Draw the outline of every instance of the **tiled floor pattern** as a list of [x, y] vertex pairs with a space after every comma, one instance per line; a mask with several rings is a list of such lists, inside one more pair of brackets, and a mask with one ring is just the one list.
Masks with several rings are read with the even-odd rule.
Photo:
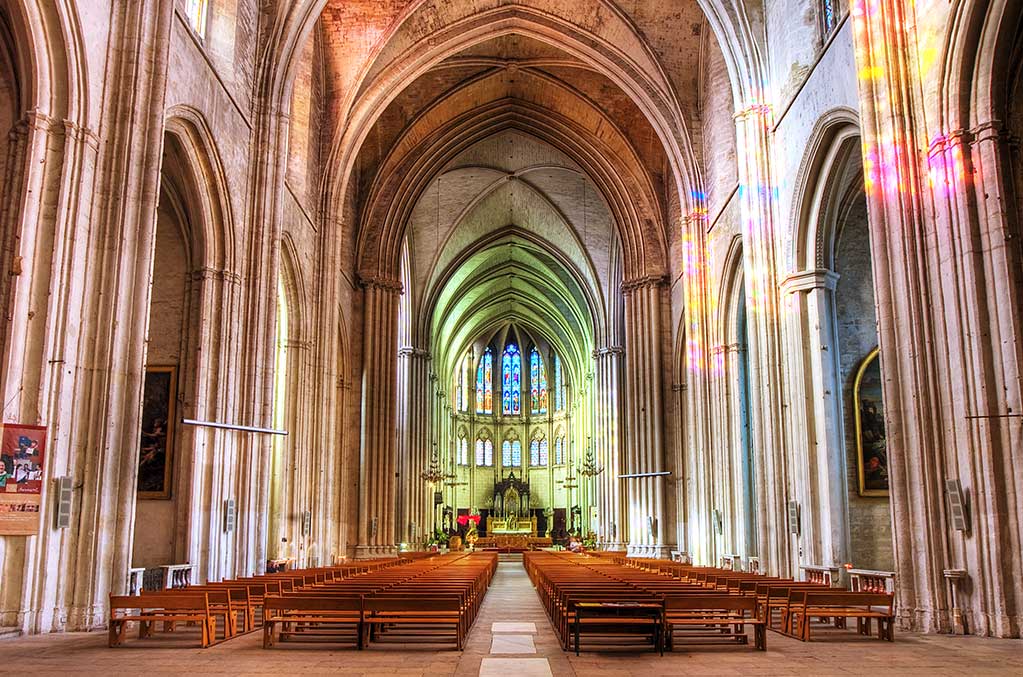
[[[272, 650], [263, 650], [261, 633], [253, 633], [201, 651], [188, 642], [172, 647], [160, 637], [144, 646], [133, 639], [120, 649], [108, 649], [104, 632], [37, 636], [0, 641], [0, 674], [109, 675], [257, 674], [428, 675], [483, 675], [489, 677], [541, 677], [578, 675], [588, 677], [653, 677], [683, 675], [870, 675], [1023, 675], [1023, 640], [999, 640], [897, 633], [895, 644], [859, 637], [850, 631], [806, 644], [769, 632], [767, 653], [744, 647], [693, 647], [662, 657], [652, 654], [585, 653], [579, 657], [562, 651], [520, 563], [502, 563], [463, 652], [394, 646], [359, 651], [327, 645], [283, 644]], [[519, 653], [531, 645], [535, 653]]]

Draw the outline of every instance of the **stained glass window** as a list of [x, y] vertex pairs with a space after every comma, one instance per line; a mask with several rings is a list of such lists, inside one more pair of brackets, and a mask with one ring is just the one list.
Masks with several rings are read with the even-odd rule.
[[489, 437], [482, 436], [477, 438], [475, 448], [476, 466], [493, 466], [493, 444]]
[[533, 438], [530, 444], [530, 466], [547, 466], [549, 458], [547, 440], [543, 435], [539, 435]]
[[456, 393], [455, 402], [456, 410], [460, 412], [468, 412], [470, 394], [470, 386], [469, 375], [471, 367], [471, 357], [467, 354], [462, 361], [456, 377]]
[[564, 455], [565, 439], [563, 435], [559, 435], [556, 439], [555, 444], [555, 452], [554, 461], [555, 465], [560, 465], [564, 464]]
[[476, 414], [493, 414], [493, 399], [492, 376], [493, 357], [489, 346], [481, 357], [477, 371], [477, 393]]
[[458, 465], [469, 465], [468, 444], [468, 440], [464, 431], [459, 434], [456, 453]]
[[534, 414], [546, 414], [548, 406], [548, 392], [546, 372], [542, 358], [538, 350], [534, 347], [531, 352], [530, 357], [531, 412]]
[[825, 37], [829, 36], [832, 31], [836, 28], [839, 19], [837, 4], [838, 0], [821, 0], [822, 24]]
[[521, 411], [521, 355], [518, 348], [515, 344], [508, 344], [504, 352], [502, 360], [502, 412], [506, 415], [518, 415]]
[[563, 381], [562, 366], [560, 358], [555, 354], [553, 359], [554, 371], [554, 385], [555, 411], [563, 411], [565, 407]]
[[521, 454], [521, 442], [516, 439], [513, 440], [507, 439], [503, 442], [502, 449], [502, 466], [512, 468], [521, 466], [522, 461]]
[[208, 4], [208, 0], [186, 0], [186, 14], [193, 29], [201, 38], [205, 38], [206, 22]]

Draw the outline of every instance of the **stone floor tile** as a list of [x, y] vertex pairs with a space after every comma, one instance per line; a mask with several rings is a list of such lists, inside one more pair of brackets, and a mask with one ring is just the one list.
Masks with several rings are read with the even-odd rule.
[[495, 622], [491, 624], [491, 633], [537, 633], [536, 624], [531, 622]]
[[532, 635], [507, 635], [499, 634], [493, 636], [490, 654], [533, 654], [538, 653], [534, 645]]
[[518, 677], [552, 677], [551, 668], [546, 658], [488, 658], [483, 659], [479, 674], [480, 677], [507, 677], [511, 675]]

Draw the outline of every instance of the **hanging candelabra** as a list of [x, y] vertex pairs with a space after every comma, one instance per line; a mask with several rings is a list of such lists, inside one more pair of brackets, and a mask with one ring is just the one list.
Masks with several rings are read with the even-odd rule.
[[599, 475], [604, 471], [604, 467], [598, 463], [596, 461], [590, 438], [588, 437], [587, 451], [584, 462], [580, 471], [581, 474], [588, 478], [594, 478]]
[[446, 478], [446, 474], [442, 471], [436, 442], [433, 442], [433, 449], [429, 466], [427, 470], [421, 474], [421, 478], [428, 483], [432, 485], [436, 484]]

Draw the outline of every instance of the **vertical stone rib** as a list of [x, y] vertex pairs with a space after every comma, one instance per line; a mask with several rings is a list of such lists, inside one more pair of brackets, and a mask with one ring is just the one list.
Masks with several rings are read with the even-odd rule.
[[[629, 410], [629, 427], [625, 438], [629, 456], [628, 473], [661, 472], [664, 467], [663, 428], [664, 423], [661, 343], [662, 316], [661, 312], [663, 277], [648, 277], [624, 283], [621, 290], [625, 296], [626, 334], [627, 406]], [[629, 554], [637, 556], [666, 556], [673, 543], [666, 542], [664, 525], [665, 481], [661, 477], [627, 479], [628, 513], [630, 517]], [[651, 517], [655, 521], [652, 533], [648, 521]]]
[[[396, 282], [373, 278], [364, 280], [364, 353], [362, 430], [360, 466], [359, 544], [356, 549], [356, 557], [388, 556], [395, 553], [395, 472], [397, 460], [396, 411], [397, 364], [397, 316], [400, 285]], [[373, 519], [377, 527], [373, 531]]]

